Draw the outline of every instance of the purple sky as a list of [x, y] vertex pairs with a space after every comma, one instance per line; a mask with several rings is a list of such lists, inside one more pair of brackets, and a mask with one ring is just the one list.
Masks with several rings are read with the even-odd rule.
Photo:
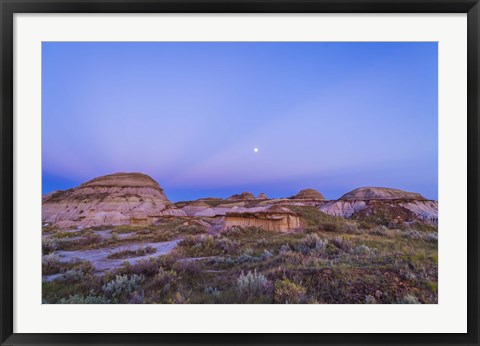
[[359, 186], [386, 186], [418, 192], [431, 199], [437, 199], [438, 168], [437, 43], [101, 43], [43, 42], [42, 49], [43, 192], [73, 187], [97, 176], [121, 171], [147, 173], [158, 181], [173, 202], [211, 196], [225, 197], [243, 191], [264, 192], [270, 197], [290, 196], [307, 187], [316, 188], [331, 200]]

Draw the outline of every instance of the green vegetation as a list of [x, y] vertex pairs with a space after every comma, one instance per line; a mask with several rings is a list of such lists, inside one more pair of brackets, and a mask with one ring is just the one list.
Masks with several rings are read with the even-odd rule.
[[[347, 220], [326, 215], [314, 207], [292, 207], [301, 217], [306, 229], [288, 233], [276, 233], [253, 227], [247, 228], [234, 227], [218, 234], [209, 234], [200, 222], [185, 218], [174, 218], [154, 226], [125, 226], [112, 228], [115, 234], [130, 233], [124, 240], [117, 237], [97, 239], [96, 243], [84, 242], [80, 239], [71, 240], [60, 238], [53, 244], [44, 243], [45, 254], [60, 249], [87, 249], [183, 238], [169, 255], [147, 257], [133, 264], [128, 263], [128, 257], [138, 255], [130, 251], [114, 252], [111, 258], [127, 258], [124, 266], [98, 274], [83, 262], [59, 263], [54, 254], [44, 257], [43, 275], [62, 273], [61, 279], [43, 283], [43, 300], [47, 303], [231, 303], [295, 303], [386, 304], [437, 303], [438, 292], [437, 277], [438, 273], [437, 232], [435, 227], [427, 225], [394, 228], [382, 222]], [[83, 230], [83, 239], [94, 233], [93, 229]], [[144, 246], [140, 255], [151, 253]]]

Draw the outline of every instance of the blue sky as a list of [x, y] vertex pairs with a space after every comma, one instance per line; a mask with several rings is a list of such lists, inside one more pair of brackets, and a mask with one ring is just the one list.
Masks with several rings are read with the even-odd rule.
[[43, 192], [70, 188], [97, 176], [118, 172], [144, 172], [157, 180], [173, 202], [211, 196], [225, 197], [243, 191], [264, 192], [270, 197], [290, 196], [305, 188], [316, 188], [331, 200], [359, 186], [386, 186], [418, 192], [431, 199], [437, 199], [438, 170], [437, 43], [371, 43], [279, 42], [275, 43], [245, 42], [206, 43], [198, 42], [107, 43], [79, 42], [43, 42], [42, 47], [42, 169]]

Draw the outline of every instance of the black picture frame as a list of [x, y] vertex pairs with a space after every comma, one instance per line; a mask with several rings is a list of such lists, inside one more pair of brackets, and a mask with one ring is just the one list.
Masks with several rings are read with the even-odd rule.
[[[479, 0], [248, 0], [244, 1], [208, 0], [74, 0], [70, 1], [62, 0], [0, 0], [1, 24], [1, 133], [0, 182], [1, 197], [0, 216], [2, 228], [0, 232], [1, 252], [0, 257], [1, 305], [0, 342], [4, 345], [160, 345], [229, 344], [233, 345], [274, 344], [318, 344], [329, 345], [353, 344], [364, 345], [371, 344], [422, 345], [426, 344], [445, 345], [479, 345], [479, 252], [480, 246], [478, 234], [479, 196], [479, 127], [480, 41], [479, 29], [480, 7]], [[13, 229], [13, 203], [14, 199], [13, 186], [14, 177], [13, 166], [14, 152], [13, 139], [13, 16], [17, 13], [343, 13], [467, 13], [468, 71], [468, 154], [468, 332], [464, 334], [313, 334], [172, 334], [165, 330], [160, 334], [26, 334], [13, 332]]]

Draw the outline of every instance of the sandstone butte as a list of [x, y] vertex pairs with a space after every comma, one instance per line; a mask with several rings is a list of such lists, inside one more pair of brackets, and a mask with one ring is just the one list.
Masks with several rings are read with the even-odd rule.
[[310, 189], [305, 189], [300, 191], [299, 193], [294, 196], [290, 197], [293, 199], [304, 199], [319, 200], [324, 201], [326, 200], [324, 196], [318, 191], [314, 189], [308, 188]]
[[272, 206], [261, 211], [231, 212], [227, 212], [225, 216], [224, 229], [228, 229], [235, 226], [246, 227], [252, 226], [256, 227], [260, 227], [268, 231], [281, 232], [299, 228], [301, 225], [299, 215], [287, 208], [278, 206]]
[[264, 193], [256, 197], [248, 191], [226, 198], [205, 198], [195, 201], [178, 202], [176, 206], [170, 202], [159, 184], [149, 176], [139, 173], [117, 173], [96, 178], [70, 190], [53, 192], [43, 196], [42, 220], [44, 224], [56, 225], [60, 228], [131, 224], [150, 224], [165, 216], [210, 217], [215, 223], [222, 222], [225, 228], [235, 226], [260, 226], [273, 231], [284, 231], [300, 227], [300, 217], [289, 209], [289, 205], [304, 206], [313, 206], [330, 215], [360, 219], [381, 210], [400, 222], [419, 220], [433, 224], [438, 223], [438, 203], [427, 199], [419, 194], [396, 189], [377, 187], [362, 187], [346, 193], [338, 200], [327, 201], [321, 193], [313, 189], [302, 190], [296, 195], [289, 198], [268, 199]]
[[368, 216], [381, 209], [391, 215], [392, 219], [396, 219], [400, 221], [410, 221], [415, 219], [432, 224], [438, 224], [438, 201], [429, 200], [420, 194], [391, 188], [377, 187], [362, 187], [351, 191], [345, 194], [339, 199], [335, 201], [329, 201], [320, 207], [321, 211], [331, 215], [349, 218], [356, 216]]
[[168, 215], [177, 216], [186, 216], [185, 212], [177, 208], [169, 201], [160, 185], [149, 176], [139, 173], [117, 173], [96, 178], [69, 190], [55, 192], [43, 197], [42, 218], [43, 223], [52, 224], [62, 228], [76, 226], [81, 226], [85, 227], [103, 225], [116, 225], [142, 223], [147, 224], [153, 222], [159, 217]]

